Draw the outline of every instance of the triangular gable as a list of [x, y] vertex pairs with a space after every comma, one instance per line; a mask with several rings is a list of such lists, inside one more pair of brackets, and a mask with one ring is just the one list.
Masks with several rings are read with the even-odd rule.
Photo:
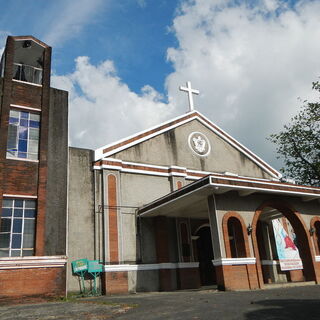
[[132, 147], [147, 140], [173, 129], [196, 119], [209, 129], [246, 156], [269, 174], [277, 179], [281, 178], [281, 174], [273, 168], [251, 151], [244, 146], [207, 118], [197, 111], [194, 111], [175, 118], [156, 126], [125, 138], [107, 145], [95, 150], [95, 161], [97, 161], [111, 156], [119, 152]]

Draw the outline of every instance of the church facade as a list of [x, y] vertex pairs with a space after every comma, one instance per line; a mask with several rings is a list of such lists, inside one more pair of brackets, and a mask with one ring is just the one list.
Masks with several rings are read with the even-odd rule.
[[[86, 247], [88, 251], [84, 254], [103, 261], [105, 271], [102, 280], [102, 287], [106, 293], [187, 289], [216, 284], [221, 290], [259, 289], [274, 283], [283, 283], [301, 281], [320, 281], [319, 241], [320, 237], [320, 210], [319, 205], [320, 189], [283, 182], [279, 173], [200, 113], [192, 110], [186, 114], [127, 138], [95, 150], [71, 149], [70, 164], [70, 187], [78, 186], [76, 190], [69, 190], [69, 200], [79, 206], [69, 209], [69, 255], [78, 259]], [[72, 244], [80, 239], [75, 224], [87, 229], [78, 246], [79, 250]], [[77, 171], [80, 163], [85, 174], [80, 177]], [[71, 277], [69, 285], [71, 290], [76, 287], [76, 283]]]

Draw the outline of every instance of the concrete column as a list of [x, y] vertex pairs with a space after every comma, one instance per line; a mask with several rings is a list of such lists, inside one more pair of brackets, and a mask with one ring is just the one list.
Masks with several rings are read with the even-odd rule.
[[215, 197], [216, 196], [212, 195], [208, 197], [208, 210], [209, 222], [211, 231], [212, 245], [214, 253], [214, 259], [217, 259], [222, 257], [221, 248], [221, 243], [222, 239], [220, 239], [219, 232], [219, 231], [221, 227], [218, 223], [216, 207], [216, 202]]

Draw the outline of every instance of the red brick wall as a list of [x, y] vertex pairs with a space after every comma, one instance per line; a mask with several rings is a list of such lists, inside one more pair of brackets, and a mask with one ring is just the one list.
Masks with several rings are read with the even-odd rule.
[[118, 232], [117, 209], [117, 188], [116, 177], [113, 175], [108, 175], [107, 181], [108, 187], [108, 192], [107, 196], [108, 202], [108, 206], [113, 207], [108, 209], [109, 213], [109, 242], [110, 262], [111, 264], [118, 263], [119, 259], [118, 246]]
[[111, 294], [128, 293], [128, 272], [124, 271], [126, 272], [107, 272], [103, 273], [102, 279], [102, 283], [103, 293], [106, 294]]
[[61, 296], [65, 295], [65, 268], [38, 268], [34, 269], [24, 269], [4, 270], [0, 270], [0, 298], [7, 297], [18, 297], [32, 295], [36, 295]]
[[42, 95], [42, 89], [41, 87], [23, 83], [17, 82], [13, 82], [12, 84], [11, 99], [10, 103], [12, 104], [35, 108], [41, 108], [42, 103], [41, 99]]
[[255, 274], [255, 265], [225, 265], [216, 267], [217, 282], [219, 288], [226, 290], [241, 290], [258, 289], [258, 280]]
[[17, 194], [30, 195], [37, 196], [38, 172], [38, 163], [33, 162], [10, 160], [12, 159], [7, 159], [3, 161], [4, 165], [3, 174], [5, 178], [2, 183], [3, 193], [8, 194]]

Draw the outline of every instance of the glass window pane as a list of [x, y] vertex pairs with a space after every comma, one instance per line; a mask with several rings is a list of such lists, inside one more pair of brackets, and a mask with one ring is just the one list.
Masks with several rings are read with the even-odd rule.
[[22, 255], [23, 256], [32, 256], [34, 252], [33, 248], [32, 250], [25, 250], [24, 248]]
[[40, 126], [40, 125], [39, 121], [34, 121], [30, 120], [30, 127], [37, 128], [41, 127]]
[[15, 200], [14, 205], [14, 207], [18, 208], [22, 208], [23, 206], [23, 200]]
[[23, 215], [23, 209], [19, 209], [15, 208], [14, 211], [14, 217], [22, 217]]
[[20, 126], [23, 126], [28, 127], [28, 120], [26, 119], [20, 119]]
[[20, 112], [21, 118], [26, 119], [30, 118], [29, 117], [29, 112], [24, 112], [22, 111]]
[[16, 64], [14, 64], [13, 69], [13, 79], [20, 80], [21, 76], [20, 74], [21, 72], [21, 66]]
[[31, 113], [30, 114], [30, 120], [38, 121], [39, 123], [40, 119], [40, 115], [39, 114]]
[[18, 155], [17, 151], [7, 151], [6, 156], [8, 158], [13, 158], [17, 157], [17, 153]]
[[38, 160], [38, 153], [28, 153], [27, 156], [28, 159], [34, 160]]
[[39, 84], [43, 83], [42, 82], [42, 70], [36, 69], [34, 69], [34, 83]]
[[5, 218], [1, 219], [0, 232], [10, 232], [11, 230], [11, 219], [3, 219]]
[[28, 129], [29, 128], [25, 127], [20, 126], [19, 129], [19, 139], [26, 139], [24, 140], [28, 139]]
[[36, 140], [31, 140], [30, 139], [29, 144], [28, 152], [33, 153], [39, 152], [38, 151], [38, 141]]
[[21, 234], [13, 234], [12, 237], [12, 248], [21, 248], [21, 241], [22, 239]]
[[25, 152], [19, 152], [17, 153], [18, 157], [19, 158], [27, 158], [27, 153]]
[[33, 219], [25, 219], [24, 226], [24, 234], [31, 234], [33, 235], [35, 231], [35, 220]]
[[14, 219], [13, 222], [13, 233], [22, 233], [22, 219]]
[[37, 128], [30, 128], [29, 131], [29, 139], [34, 140], [38, 140], [39, 138], [39, 129]]
[[11, 255], [12, 257], [16, 257], [21, 256], [21, 250], [11, 250]]
[[24, 71], [25, 79], [24, 81], [31, 82], [33, 83], [34, 82], [33, 78], [33, 74], [34, 70], [33, 67], [25, 65], [22, 67], [24, 67]]
[[35, 209], [36, 207], [36, 201], [34, 200], [25, 200], [25, 208], [31, 209]]
[[10, 233], [3, 233], [5, 234], [0, 234], [0, 248], [9, 248], [10, 240]]
[[8, 257], [9, 255], [9, 250], [2, 250], [1, 248], [0, 253], [0, 257]]
[[12, 215], [12, 209], [10, 208], [3, 208], [2, 211], [2, 217], [11, 217]]
[[34, 234], [24, 234], [23, 241], [23, 248], [33, 248], [34, 246]]
[[17, 134], [18, 130], [18, 126], [10, 124], [9, 123], [8, 131], [7, 150], [11, 150], [13, 151], [17, 150], [18, 138]]
[[19, 122], [19, 118], [11, 117], [9, 119], [9, 124], [16, 124], [16, 126]]
[[27, 218], [35, 218], [36, 214], [36, 210], [34, 209], [26, 209], [25, 212], [24, 217]]
[[13, 205], [13, 200], [9, 199], [3, 199], [2, 204], [3, 207], [7, 207], [11, 208]]
[[27, 140], [19, 139], [18, 150], [20, 152], [27, 152]]
[[10, 110], [10, 114], [9, 112], [10, 117], [19, 118], [20, 114], [20, 112], [16, 110]]

